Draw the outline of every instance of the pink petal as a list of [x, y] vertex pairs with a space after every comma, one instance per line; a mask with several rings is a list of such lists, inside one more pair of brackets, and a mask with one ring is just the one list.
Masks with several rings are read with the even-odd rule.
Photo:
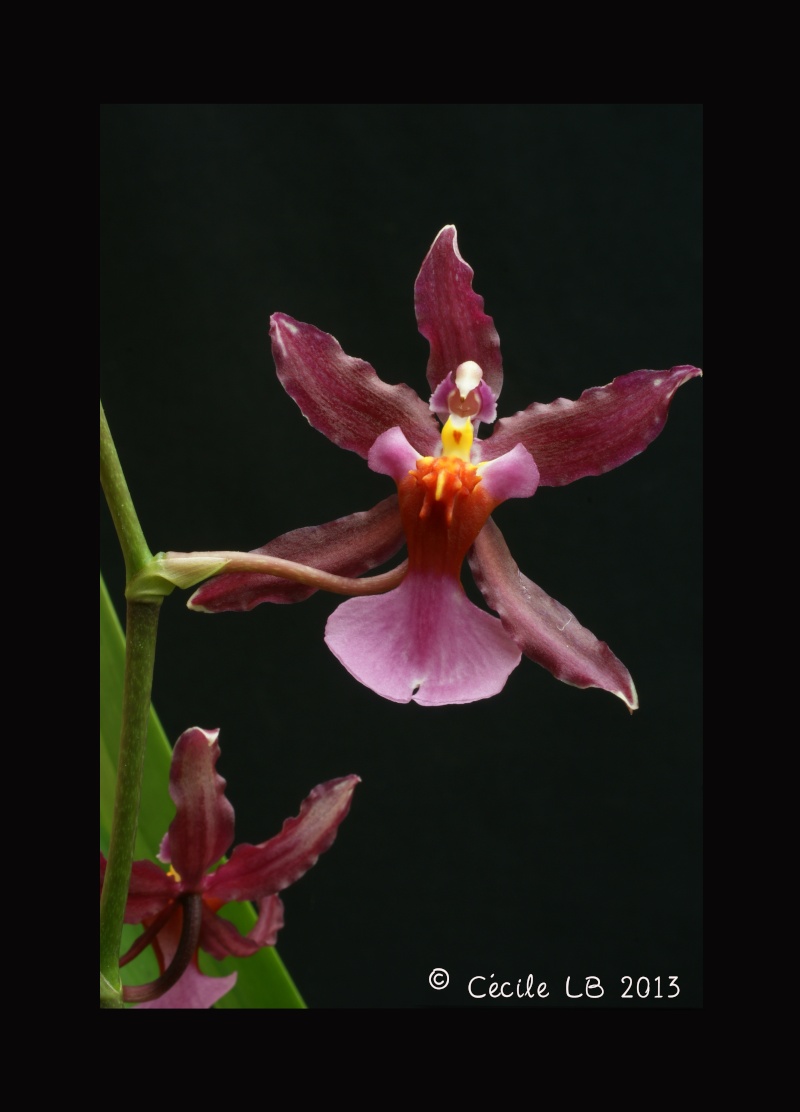
[[549, 404], [535, 403], [516, 415], [499, 420], [492, 436], [479, 444], [473, 456], [486, 460], [496, 458], [519, 442], [534, 456], [540, 471], [542, 486], [560, 486], [590, 475], [598, 475], [619, 466], [641, 452], [658, 436], [665, 424], [670, 403], [675, 391], [688, 380], [703, 373], [694, 366], [677, 366], [668, 371], [641, 370], [616, 378], [608, 385], [586, 390], [576, 402], [561, 398]]
[[508, 453], [480, 466], [478, 470], [481, 478], [484, 490], [497, 505], [511, 498], [520, 498], [531, 497], [539, 486], [539, 472], [535, 461], [522, 445], [518, 445]]
[[399, 425], [413, 442], [430, 454], [435, 452], [439, 437], [437, 424], [427, 405], [405, 384], [389, 385], [381, 380], [369, 363], [346, 355], [335, 338], [311, 325], [296, 321], [283, 313], [272, 315], [270, 331], [273, 354], [279, 379], [287, 392], [296, 402], [311, 425], [336, 444], [366, 457], [373, 442], [386, 429]]
[[229, 956], [244, 957], [250, 956], [265, 946], [275, 946], [278, 933], [284, 924], [283, 904], [278, 895], [272, 895], [260, 901], [259, 915], [256, 923], [245, 937], [232, 922], [222, 918], [205, 907], [204, 912], [200, 943], [201, 948], [215, 958], [221, 960]]
[[352, 775], [317, 785], [303, 803], [298, 816], [286, 820], [280, 833], [268, 841], [256, 846], [245, 844], [236, 847], [228, 861], [206, 880], [206, 895], [226, 902], [238, 900], [259, 900], [283, 890], [301, 877], [334, 842], [338, 827], [349, 811], [352, 795], [360, 777]]
[[638, 698], [629, 672], [608, 647], [580, 624], [568, 609], [554, 600], [520, 572], [507, 547], [500, 531], [490, 518], [475, 542], [469, 558], [474, 577], [489, 606], [499, 614], [504, 628], [526, 655], [549, 670], [557, 679], [580, 688], [597, 687], [617, 695], [633, 710], [638, 708]]
[[180, 876], [182, 891], [201, 891], [205, 872], [226, 852], [234, 838], [234, 812], [224, 793], [226, 782], [215, 770], [220, 751], [217, 740], [219, 730], [208, 731], [195, 727], [184, 732], [175, 744], [170, 771], [170, 795], [176, 806], [176, 815], [169, 828], [168, 846], [162, 845]]
[[210, 977], [200, 972], [195, 963], [191, 962], [184, 973], [174, 986], [156, 1000], [138, 1005], [136, 1010], [147, 1009], [207, 1009], [215, 1004], [235, 986], [237, 979], [237, 972], [221, 977]]
[[[220, 978], [206, 976], [200, 972], [196, 953], [184, 973], [173, 987], [157, 999], [138, 1005], [138, 1008], [156, 1009], [209, 1008], [234, 987], [237, 977], [236, 973]], [[155, 938], [153, 945], [162, 973], [171, 964], [181, 937], [181, 915], [177, 914], [165, 925]]]
[[[319, 526], [299, 528], [281, 536], [253, 552], [301, 563], [339, 575], [355, 577], [383, 563], [397, 552], [404, 540], [396, 495], [392, 495], [368, 511], [355, 513]], [[264, 602], [289, 603], [303, 601], [314, 593], [314, 588], [275, 576], [250, 573], [232, 573], [219, 576], [204, 583], [191, 597], [187, 605], [192, 609], [206, 612], [247, 611]]]
[[456, 578], [411, 573], [396, 590], [383, 595], [350, 599], [338, 607], [328, 619], [325, 639], [332, 652], [355, 678], [386, 699], [407, 704], [412, 699], [423, 706], [466, 703], [492, 696], [502, 689], [511, 671], [518, 665], [521, 655], [515, 643], [504, 633], [500, 621], [471, 604]]
[[440, 231], [423, 263], [415, 284], [415, 308], [419, 331], [430, 343], [427, 377], [432, 391], [463, 362], [472, 360], [478, 363], [495, 398], [499, 397], [502, 388], [503, 376], [500, 343], [492, 318], [483, 312], [484, 299], [472, 290], [473, 270], [459, 254], [455, 227], [449, 224]]
[[372, 446], [368, 456], [368, 466], [376, 473], [389, 476], [399, 483], [408, 475], [409, 471], [415, 468], [417, 460], [423, 455], [412, 446], [399, 428], [392, 428], [380, 435]]

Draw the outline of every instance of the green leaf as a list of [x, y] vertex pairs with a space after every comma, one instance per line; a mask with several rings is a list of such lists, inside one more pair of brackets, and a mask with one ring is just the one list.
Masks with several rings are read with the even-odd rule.
[[[118, 748], [121, 729], [121, 714], [125, 653], [124, 634], [101, 575], [100, 584], [100, 848], [107, 853], [113, 811]], [[237, 985], [218, 1003], [217, 1008], [304, 1008], [304, 1003], [275, 949], [267, 947], [247, 959], [228, 959], [222, 963], [201, 956], [201, 968], [211, 976], [238, 971]], [[142, 790], [142, 802], [136, 846], [136, 859], [155, 859], [162, 839], [174, 815], [174, 806], [169, 798], [168, 787], [171, 748], [155, 711], [151, 706]], [[122, 969], [123, 983], [142, 983], [156, 978], [159, 969], [151, 949]], [[251, 904], [237, 904], [226, 907], [226, 914], [244, 933], [257, 921]], [[140, 932], [139, 927], [125, 927], [123, 934], [123, 950], [129, 946]]]

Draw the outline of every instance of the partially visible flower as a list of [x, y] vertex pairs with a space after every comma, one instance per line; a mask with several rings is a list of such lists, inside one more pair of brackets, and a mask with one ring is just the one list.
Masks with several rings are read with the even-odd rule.
[[[153, 999], [148, 992], [145, 1001], [137, 1004], [137, 1008], [155, 1010], [178, 1009], [207, 1009], [214, 1005], [235, 987], [238, 976], [236, 972], [223, 976], [208, 976], [200, 971], [198, 957], [198, 950], [196, 949], [173, 985]], [[183, 930], [183, 906], [179, 905], [151, 941], [161, 972], [160, 983], [171, 968], [179, 953]], [[149, 918], [142, 921], [146, 933], [156, 921]], [[134, 990], [135, 998], [140, 998], [141, 989]], [[161, 983], [155, 987], [160, 991]], [[142, 951], [136, 949], [136, 956]], [[146, 985], [145, 992], [151, 987]]]
[[[254, 551], [346, 576], [358, 576], [389, 559], [406, 539], [409, 556], [408, 574], [400, 586], [386, 594], [354, 598], [338, 606], [327, 622], [325, 640], [353, 676], [387, 699], [431, 705], [470, 702], [499, 692], [524, 653], [563, 681], [582, 688], [596, 686], [618, 695], [633, 711], [639, 703], [627, 668], [565, 608], [520, 573], [490, 515], [505, 498], [531, 496], [539, 485], [559, 486], [613, 469], [644, 450], [663, 428], [672, 396], [681, 384], [702, 373], [688, 364], [665, 371], [636, 371], [584, 392], [578, 400], [537, 404], [500, 422], [488, 440], [478, 438], [480, 424], [494, 422], [503, 379], [499, 337], [472, 285], [473, 273], [458, 251], [454, 226], [441, 230], [422, 266], [414, 288], [418, 328], [431, 344], [427, 372], [432, 397], [427, 405], [407, 385], [386, 385], [367, 362], [347, 356], [333, 336], [278, 312], [271, 319], [272, 348], [279, 379], [310, 423], [336, 444], [364, 456], [372, 469], [395, 479], [399, 493], [368, 511], [288, 533]], [[198, 588], [188, 605], [202, 611], [248, 610], [263, 602], [296, 602], [308, 597], [314, 589], [270, 575], [242, 572], [223, 574]], [[462, 591], [460, 569], [465, 556], [488, 605], [499, 614], [499, 620], [474, 606]]]
[[[245, 957], [274, 944], [283, 923], [283, 905], [278, 893], [299, 879], [334, 842], [338, 827], [348, 812], [358, 776], [352, 775], [317, 785], [303, 803], [297, 817], [286, 820], [279, 834], [260, 845], [238, 844], [228, 861], [212, 872], [212, 867], [227, 852], [234, 838], [234, 810], [224, 794], [226, 781], [214, 770], [219, 756], [218, 731], [195, 727], [183, 732], [174, 749], [170, 773], [170, 794], [177, 810], [157, 857], [170, 867], [167, 873], [148, 860], [134, 862], [124, 922], [145, 925], [145, 933], [133, 948], [138, 955], [144, 944], [153, 944], [163, 977], [140, 991], [135, 987], [125, 989], [125, 999], [152, 1007], [209, 1007], [235, 985], [236, 973], [219, 979], [202, 975], [196, 960], [198, 947], [220, 961], [229, 956]], [[258, 911], [257, 922], [246, 936], [217, 912], [229, 902], [254, 901]], [[100, 854], [100, 885], [102, 890], [106, 859]]]

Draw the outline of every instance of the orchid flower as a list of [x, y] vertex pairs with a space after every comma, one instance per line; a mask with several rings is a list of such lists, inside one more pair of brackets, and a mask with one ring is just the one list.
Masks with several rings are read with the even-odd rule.
[[[558, 486], [615, 468], [639, 453], [662, 431], [675, 390], [702, 371], [686, 364], [665, 371], [639, 370], [584, 392], [578, 400], [538, 404], [498, 422], [492, 437], [480, 439], [479, 427], [494, 422], [503, 382], [499, 337], [472, 284], [473, 272], [458, 251], [455, 226], [445, 226], [435, 239], [414, 285], [417, 326], [430, 345], [427, 376], [432, 396], [427, 404], [406, 385], [386, 385], [367, 362], [345, 354], [334, 336], [278, 312], [271, 319], [272, 350], [278, 377], [311, 425], [339, 446], [362, 455], [371, 469], [394, 479], [398, 493], [367, 511], [285, 534], [253, 552], [306, 564], [337, 575], [358, 576], [388, 560], [406, 540], [409, 570], [400, 585], [387, 593], [349, 599], [331, 613], [324, 640], [354, 678], [389, 700], [433, 705], [472, 702], [498, 693], [524, 653], [561, 680], [580, 688], [597, 687], [618, 695], [632, 711], [639, 703], [627, 668], [565, 608], [520, 572], [490, 514], [507, 498], [532, 496], [539, 485]], [[208, 612], [250, 609], [263, 602], [288, 603], [306, 599], [314, 589], [264, 574], [236, 571], [208, 581], [190, 598], [189, 607]], [[464, 592], [459, 576], [465, 556], [485, 600], [499, 619], [471, 604]]]
[[[184, 732], [175, 744], [170, 771], [170, 794], [177, 811], [159, 850], [158, 859], [171, 867], [167, 873], [150, 861], [134, 861], [125, 913], [125, 923], [144, 924], [145, 930], [120, 964], [130, 960], [152, 943], [163, 975], [148, 986], [126, 986], [124, 1000], [152, 1008], [208, 1008], [233, 987], [237, 975], [209, 977], [200, 972], [197, 960], [198, 947], [220, 961], [229, 956], [245, 957], [274, 944], [283, 923], [283, 905], [278, 893], [302, 877], [334, 842], [338, 827], [347, 815], [358, 777], [353, 775], [317, 785], [304, 802], [297, 817], [287, 819], [278, 835], [257, 846], [242, 844], [234, 849], [229, 859], [212, 873], [211, 868], [228, 850], [234, 838], [234, 810], [225, 795], [226, 781], [214, 770], [219, 756], [218, 731], [195, 727]], [[258, 910], [257, 922], [246, 936], [218, 913], [225, 903], [254, 900]], [[100, 854], [100, 885], [102, 890], [106, 859]]]

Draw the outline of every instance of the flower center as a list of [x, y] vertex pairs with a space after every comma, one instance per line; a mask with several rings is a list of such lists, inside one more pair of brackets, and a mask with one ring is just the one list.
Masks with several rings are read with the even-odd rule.
[[[459, 427], [466, 421], [470, 421], [474, 433], [480, 423], [492, 423], [496, 418], [496, 399], [491, 389], [483, 380], [483, 371], [479, 364], [473, 360], [466, 360], [458, 365], [455, 370], [446, 376], [434, 390], [429, 403], [430, 408], [445, 425], [450, 417]], [[443, 454], [449, 454], [446, 450]]]
[[401, 514], [409, 553], [409, 572], [421, 571], [458, 578], [464, 557], [483, 526], [495, 503], [482, 489], [478, 466], [468, 463], [468, 447], [466, 460], [456, 455], [419, 458], [416, 465], [398, 485]]
[[425, 457], [418, 460], [416, 469], [409, 473], [423, 490], [423, 501], [418, 515], [420, 519], [428, 519], [437, 508], [441, 508], [444, 514], [446, 524], [449, 528], [452, 524], [457, 499], [467, 499], [480, 481], [476, 466], [453, 456], [439, 458]]
[[447, 394], [447, 404], [450, 414], [460, 418], [475, 418], [480, 411], [482, 404], [479, 389], [483, 376], [482, 368], [474, 361], [468, 360], [458, 365], [453, 377], [456, 387]]

